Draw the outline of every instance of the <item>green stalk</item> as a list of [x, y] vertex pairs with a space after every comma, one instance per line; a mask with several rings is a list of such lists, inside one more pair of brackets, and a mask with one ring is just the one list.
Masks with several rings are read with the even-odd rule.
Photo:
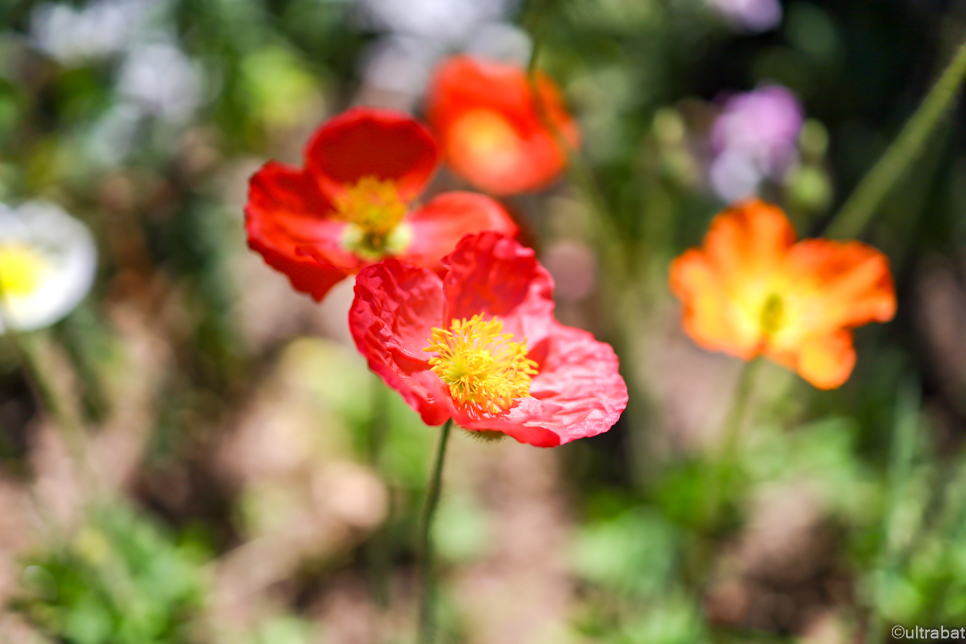
[[453, 423], [450, 418], [442, 427], [436, 451], [432, 473], [427, 490], [420, 535], [420, 570], [422, 581], [422, 595], [420, 609], [419, 640], [420, 644], [433, 644], [436, 634], [436, 581], [433, 568], [433, 555], [432, 526], [442, 489], [442, 474], [447, 444]]
[[[389, 579], [391, 543], [390, 532], [393, 526], [394, 514], [393, 494], [390, 494], [386, 520], [370, 537], [365, 547], [365, 555], [368, 573], [370, 590], [378, 606], [385, 609], [389, 604], [388, 578]], [[372, 376], [373, 414], [369, 424], [367, 447], [367, 459], [370, 467], [392, 488], [392, 483], [383, 473], [383, 452], [389, 421], [388, 407], [390, 390], [379, 378]]]
[[[898, 564], [900, 545], [895, 542], [895, 533], [892, 528], [903, 499], [906, 495], [912, 472], [912, 465], [915, 454], [915, 440], [918, 427], [921, 401], [917, 382], [903, 384], [898, 393], [890, 454], [887, 496], [881, 531], [882, 541], [878, 562], [873, 577], [874, 584], [893, 572]], [[885, 641], [884, 632], [884, 621], [878, 606], [877, 588], [873, 587], [871, 600], [869, 626], [866, 633], [866, 644], [879, 644]]]
[[918, 158], [940, 120], [951, 106], [966, 75], [966, 39], [957, 48], [951, 61], [896, 139], [872, 169], [863, 179], [828, 226], [826, 236], [833, 238], [854, 238], [859, 236], [876, 213], [879, 205], [910, 165]]
[[27, 384], [37, 401], [42, 411], [48, 413], [63, 437], [68, 451], [78, 467], [80, 475], [86, 478], [85, 482], [89, 484], [96, 480], [92, 467], [87, 458], [82, 423], [67, 401], [63, 399], [55, 382], [50, 378], [41, 355], [43, 350], [47, 349], [48, 335], [44, 329], [26, 333], [16, 328], [6, 304], [6, 296], [0, 282], [0, 325], [3, 329], [2, 333], [11, 348], [16, 363], [22, 369]]
[[[534, 35], [534, 42], [527, 70], [528, 80], [538, 116], [567, 158], [567, 171], [571, 179], [578, 187], [597, 216], [598, 229], [595, 240], [600, 248], [605, 271], [617, 285], [616, 291], [630, 281], [630, 264], [628, 260], [628, 253], [622, 241], [609, 208], [591, 167], [581, 152], [571, 144], [550, 117], [539, 88], [537, 77], [537, 62], [541, 41]], [[531, 26], [531, 31], [535, 33], [535, 26]]]
[[713, 488], [710, 493], [710, 518], [713, 522], [718, 520], [729, 490], [729, 481], [732, 470], [738, 461], [739, 443], [753, 388], [754, 380], [761, 358], [756, 358], [743, 364], [736, 383], [734, 396], [723, 429], [722, 448], [714, 475]]

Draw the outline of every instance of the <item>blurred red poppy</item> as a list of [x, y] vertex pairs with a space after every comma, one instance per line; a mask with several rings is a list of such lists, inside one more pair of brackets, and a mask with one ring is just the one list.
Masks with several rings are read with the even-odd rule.
[[565, 168], [567, 158], [559, 137], [563, 137], [572, 148], [579, 146], [579, 133], [575, 122], [565, 108], [558, 88], [548, 76], [539, 72], [532, 83], [525, 69], [518, 65], [480, 60], [467, 56], [456, 56], [442, 63], [435, 72], [428, 91], [428, 120], [441, 139], [445, 159], [454, 172], [482, 190], [500, 195], [539, 190], [551, 184]]
[[812, 239], [795, 242], [796, 232], [780, 208], [753, 199], [738, 204], [714, 217], [701, 249], [690, 249], [673, 262], [670, 273], [670, 289], [684, 302], [684, 328], [696, 343], [710, 350], [721, 351], [748, 360], [762, 354], [795, 371], [817, 388], [828, 389], [840, 386], [848, 379], [856, 360], [851, 328], [877, 321], [886, 322], [895, 315], [896, 297], [887, 259], [881, 252], [862, 243]]
[[500, 432], [520, 441], [545, 448], [607, 431], [617, 420], [628, 402], [627, 388], [618, 371], [618, 359], [609, 345], [596, 341], [590, 333], [562, 325], [555, 320], [551, 277], [535, 258], [534, 252], [500, 233], [488, 232], [466, 236], [443, 261], [446, 271], [441, 278], [427, 269], [391, 259], [366, 268], [357, 276], [354, 301], [349, 313], [350, 329], [361, 353], [367, 358], [370, 368], [401, 394], [429, 425], [438, 425], [450, 418], [467, 430]]
[[425, 127], [407, 115], [389, 110], [354, 108], [324, 123], [315, 133], [306, 148], [304, 168], [292, 168], [271, 160], [251, 178], [245, 213], [249, 247], [260, 253], [268, 264], [288, 276], [294, 288], [320, 300], [333, 285], [367, 265], [387, 257], [400, 257], [431, 270], [442, 271], [440, 260], [466, 234], [490, 229], [514, 235], [518, 228], [500, 204], [485, 196], [463, 192], [443, 193], [422, 206], [413, 207], [413, 203], [429, 181], [439, 162], [436, 141]]

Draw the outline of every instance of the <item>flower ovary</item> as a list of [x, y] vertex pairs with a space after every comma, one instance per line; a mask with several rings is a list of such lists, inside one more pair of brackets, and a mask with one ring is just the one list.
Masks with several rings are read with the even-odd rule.
[[381, 180], [368, 175], [345, 189], [345, 193], [335, 199], [336, 218], [350, 224], [351, 234], [346, 236], [352, 250], [357, 250], [376, 259], [392, 251], [394, 233], [407, 214], [408, 205], [400, 194], [395, 182], [390, 180]]

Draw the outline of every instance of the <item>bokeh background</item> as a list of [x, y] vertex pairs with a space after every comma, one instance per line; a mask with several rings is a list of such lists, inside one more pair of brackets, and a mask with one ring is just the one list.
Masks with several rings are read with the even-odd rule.
[[[721, 436], [742, 362], [699, 350], [683, 333], [666, 281], [669, 260], [700, 241], [709, 220], [728, 200], [754, 192], [785, 207], [802, 235], [818, 234], [917, 106], [966, 29], [966, 3], [954, 0], [169, 0], [0, 2], [0, 202], [52, 201], [92, 228], [99, 254], [96, 284], [81, 305], [56, 326], [0, 341], [0, 642], [91, 644], [212, 643], [251, 644], [405, 643], [413, 641], [417, 599], [415, 534], [436, 433], [365, 369], [345, 325], [352, 284], [342, 284], [320, 305], [299, 294], [246, 247], [242, 223], [248, 176], [270, 157], [298, 165], [305, 139], [321, 121], [356, 103], [420, 112], [425, 82], [439, 57], [458, 52], [526, 63], [537, 40], [540, 66], [558, 81], [582, 129], [585, 168], [542, 193], [504, 200], [555, 279], [558, 317], [615, 344], [632, 395], [628, 410], [610, 433], [551, 450], [453, 437], [437, 526], [443, 641], [488, 644], [681, 644], [759, 642], [888, 642], [888, 625], [966, 627], [966, 129], [961, 107], [940, 125], [921, 157], [891, 191], [863, 238], [889, 255], [897, 283], [900, 311], [894, 321], [857, 330], [858, 366], [844, 388], [824, 393], [767, 362], [756, 370], [736, 463], [721, 483]], [[464, 186], [443, 169], [429, 192]]]

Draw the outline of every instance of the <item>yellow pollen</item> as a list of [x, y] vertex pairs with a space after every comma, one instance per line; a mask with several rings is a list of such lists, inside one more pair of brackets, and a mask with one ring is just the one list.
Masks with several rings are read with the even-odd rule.
[[781, 297], [777, 294], [773, 293], [766, 300], [762, 308], [760, 322], [765, 335], [770, 336], [776, 333], [782, 325], [784, 316], [784, 303]]
[[401, 196], [395, 182], [390, 180], [383, 181], [371, 176], [360, 179], [355, 185], [346, 188], [345, 193], [336, 199], [335, 205], [338, 218], [359, 227], [368, 236], [375, 240], [384, 240], [403, 220], [407, 212], [407, 204]]
[[14, 242], [0, 246], [0, 295], [7, 297], [24, 297], [33, 293], [43, 281], [45, 274], [50, 268], [49, 262], [43, 254], [32, 246], [22, 242]]
[[513, 343], [513, 334], [503, 333], [503, 324], [497, 317], [485, 322], [480, 314], [469, 319], [453, 320], [450, 330], [433, 327], [429, 346], [423, 350], [437, 355], [429, 360], [432, 369], [448, 387], [453, 401], [470, 415], [478, 417], [506, 412], [518, 398], [528, 397], [532, 376], [537, 374], [537, 363], [527, 357], [526, 341]]

